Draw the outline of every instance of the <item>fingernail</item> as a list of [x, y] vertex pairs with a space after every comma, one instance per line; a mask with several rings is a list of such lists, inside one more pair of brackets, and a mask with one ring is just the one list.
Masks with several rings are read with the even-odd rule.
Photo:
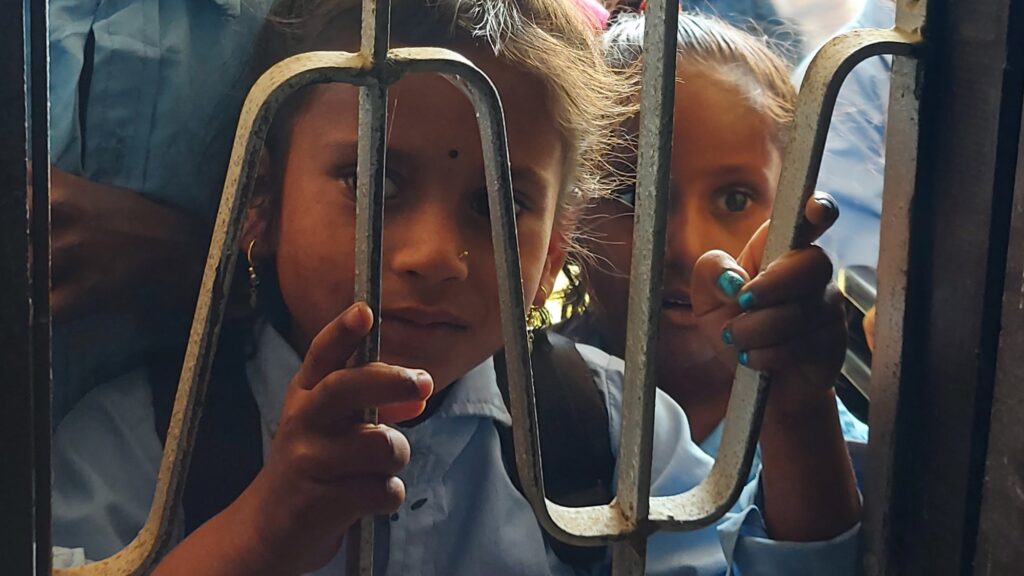
[[724, 343], [728, 346], [733, 346], [733, 339], [732, 335], [731, 328], [725, 327], [722, 332], [721, 336]]
[[745, 283], [744, 278], [732, 270], [725, 270], [719, 277], [717, 282], [720, 289], [725, 295], [731, 298], [736, 296]]
[[415, 373], [415, 379], [417, 386], [421, 392], [425, 392], [425, 395], [428, 396], [433, 392], [433, 381], [430, 374], [422, 370], [417, 370]]
[[832, 198], [825, 196], [815, 196], [814, 201], [831, 212], [836, 217], [839, 213], [839, 208], [836, 202]]
[[742, 365], [746, 366], [748, 363], [749, 359], [748, 352], [744, 351], [741, 351], [738, 355], [738, 362]]
[[740, 307], [744, 310], [751, 310], [756, 304], [756, 298], [752, 292], [748, 291], [740, 295], [737, 301]]
[[343, 314], [342, 321], [346, 328], [355, 331], [363, 329], [365, 325], [365, 313], [363, 310], [363, 306], [357, 304], [352, 306]]

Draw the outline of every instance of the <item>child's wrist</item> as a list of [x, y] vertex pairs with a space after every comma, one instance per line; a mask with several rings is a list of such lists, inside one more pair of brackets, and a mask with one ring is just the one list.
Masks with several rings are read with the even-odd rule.
[[268, 515], [263, 513], [258, 492], [258, 478], [225, 512], [222, 529], [231, 534], [230, 541], [225, 544], [230, 547], [230, 554], [240, 566], [244, 566], [247, 574], [262, 575], [281, 575], [290, 574], [286, 561], [287, 551], [277, 550], [277, 543], [287, 541], [267, 532], [275, 523]]
[[830, 414], [835, 405], [835, 393], [833, 388], [825, 387], [799, 390], [792, 393], [780, 386], [775, 389], [769, 389], [769, 397], [766, 405], [764, 427], [779, 426], [789, 429], [809, 420], [816, 420], [821, 413]]

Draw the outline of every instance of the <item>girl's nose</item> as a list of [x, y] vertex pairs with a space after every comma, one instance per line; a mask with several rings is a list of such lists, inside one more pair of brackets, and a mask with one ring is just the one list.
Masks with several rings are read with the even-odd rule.
[[421, 205], [413, 210], [407, 210], [386, 221], [385, 235], [385, 246], [390, 255], [385, 254], [385, 263], [395, 274], [431, 283], [465, 280], [469, 272], [470, 243], [460, 231], [456, 215], [451, 213], [451, 207]]

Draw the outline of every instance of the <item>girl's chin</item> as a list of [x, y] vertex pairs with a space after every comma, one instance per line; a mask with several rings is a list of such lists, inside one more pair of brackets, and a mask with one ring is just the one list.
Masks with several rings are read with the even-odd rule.
[[695, 368], [716, 361], [716, 356], [714, 350], [705, 340], [703, 336], [697, 329], [675, 330], [661, 330], [659, 346], [659, 366], [671, 372]]

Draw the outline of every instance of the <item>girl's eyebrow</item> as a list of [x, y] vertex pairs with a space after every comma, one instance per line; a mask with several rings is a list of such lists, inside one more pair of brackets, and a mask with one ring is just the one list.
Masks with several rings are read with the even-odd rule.
[[[358, 158], [358, 142], [355, 140], [336, 140], [332, 139], [321, 146], [332, 156], [347, 159], [354, 161]], [[389, 147], [386, 152], [386, 164], [390, 164], [398, 166], [408, 166], [412, 160], [412, 155], [402, 150]]]
[[522, 188], [529, 190], [543, 190], [549, 183], [549, 179], [536, 169], [530, 166], [511, 166], [511, 173], [513, 188], [517, 189]]
[[[529, 165], [512, 165], [511, 170], [512, 182], [515, 189], [536, 190], [542, 190], [549, 185], [549, 179], [539, 170]], [[354, 160], [358, 158], [358, 142], [354, 140], [332, 139], [322, 145], [331, 156]], [[404, 150], [389, 146], [386, 153], [386, 164], [402, 167], [416, 166], [414, 155]]]
[[750, 167], [748, 165], [740, 164], [731, 164], [729, 165], [719, 166], [710, 172], [712, 175], [724, 177], [739, 176], [749, 175], [750, 171]]

